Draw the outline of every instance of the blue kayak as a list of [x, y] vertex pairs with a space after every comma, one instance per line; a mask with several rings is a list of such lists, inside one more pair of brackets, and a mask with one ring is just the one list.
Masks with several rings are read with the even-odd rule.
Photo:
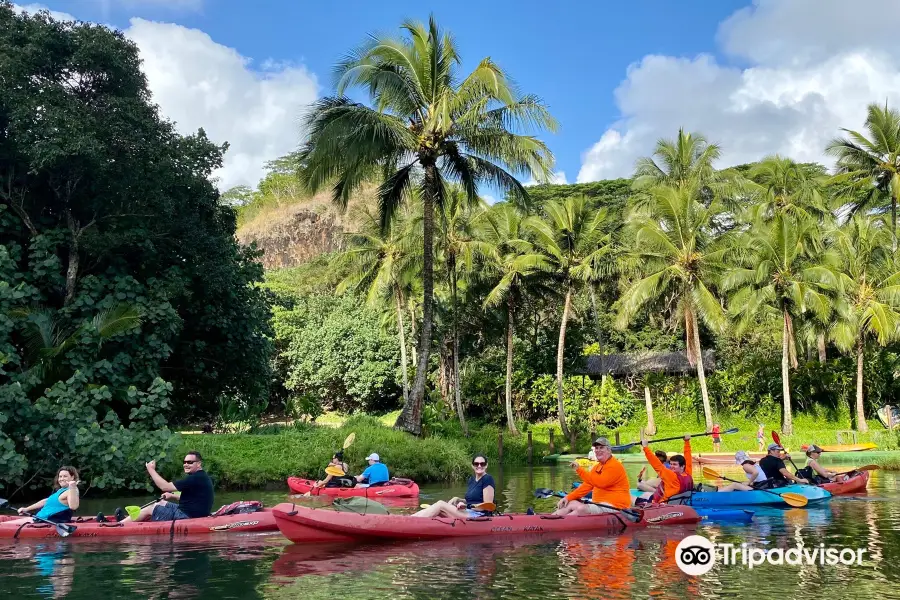
[[[798, 484], [794, 484], [770, 490], [773, 494], [762, 490], [746, 491], [720, 492], [694, 492], [690, 498], [690, 503], [695, 509], [728, 506], [743, 506], [758, 505], [787, 506], [787, 503], [777, 495], [789, 492], [805, 496], [810, 504], [827, 501], [832, 497], [831, 493], [821, 487]], [[639, 496], [642, 492], [633, 488], [631, 492], [632, 496]]]

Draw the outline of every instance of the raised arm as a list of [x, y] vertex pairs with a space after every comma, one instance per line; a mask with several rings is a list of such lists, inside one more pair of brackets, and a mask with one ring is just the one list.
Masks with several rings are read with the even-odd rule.
[[175, 492], [177, 489], [174, 484], [161, 477], [156, 470], [156, 461], [151, 461], [145, 464], [149, 473], [155, 485], [163, 492]]
[[684, 445], [683, 452], [685, 459], [685, 471], [688, 475], [692, 476], [692, 451], [690, 441], [691, 437], [689, 434], [684, 436]]

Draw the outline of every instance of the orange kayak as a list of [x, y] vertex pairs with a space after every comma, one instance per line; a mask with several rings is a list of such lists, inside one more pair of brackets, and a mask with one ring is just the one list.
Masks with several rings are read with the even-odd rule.
[[845, 481], [825, 483], [819, 486], [829, 491], [834, 495], [842, 495], [862, 492], [866, 490], [867, 485], [869, 478], [869, 473], [866, 471], [861, 471], [854, 474]]
[[[853, 452], [873, 450], [877, 448], [877, 445], [873, 443], [863, 443], [861, 444], [851, 444], [829, 445], [824, 445], [820, 446], [824, 452]], [[808, 445], [805, 444], [800, 447], [804, 450], [808, 449]]]

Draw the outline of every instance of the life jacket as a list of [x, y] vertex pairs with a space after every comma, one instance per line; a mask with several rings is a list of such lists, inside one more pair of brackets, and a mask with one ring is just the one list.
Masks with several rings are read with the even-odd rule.
[[[679, 488], [673, 495], [692, 491], [694, 486], [692, 477], [686, 473], [678, 474], [673, 474], [678, 478], [679, 484]], [[663, 502], [666, 495], [665, 487], [666, 483], [662, 481], [651, 498], [652, 503], [659, 503]]]
[[216, 517], [226, 515], [243, 514], [247, 514], [257, 512], [263, 510], [263, 504], [258, 501], [239, 501], [223, 506], [210, 516]]
[[807, 466], [796, 471], [795, 475], [799, 478], [805, 479], [809, 481], [814, 484], [820, 484], [829, 482], [829, 480], [823, 478], [816, 473], [811, 466]]

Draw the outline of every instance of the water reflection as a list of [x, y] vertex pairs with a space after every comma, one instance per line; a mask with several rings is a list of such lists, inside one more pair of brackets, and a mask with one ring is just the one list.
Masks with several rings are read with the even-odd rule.
[[[0, 542], [0, 595], [14, 598], [119, 598], [308, 599], [323, 598], [349, 600], [378, 597], [409, 599], [608, 598], [782, 598], [820, 600], [828, 598], [899, 598], [900, 579], [894, 566], [900, 559], [900, 516], [897, 473], [880, 473], [870, 495], [800, 509], [758, 508], [753, 524], [705, 524], [698, 527], [645, 529], [619, 536], [562, 534], [549, 536], [379, 544], [291, 544], [277, 535], [252, 535], [175, 541], [144, 539]], [[772, 548], [827, 545], [867, 549], [863, 567], [763, 566], [753, 569], [719, 565], [701, 578], [686, 577], [674, 563], [677, 542], [694, 531], [716, 542]], [[534, 487], [561, 488], [571, 483], [570, 470], [542, 468], [531, 471], [507, 469], [499, 486], [504, 510], [549, 509], [533, 499]], [[457, 494], [460, 490], [428, 486], [422, 491], [436, 497]], [[410, 501], [391, 510], [408, 511], [416, 504]]]

